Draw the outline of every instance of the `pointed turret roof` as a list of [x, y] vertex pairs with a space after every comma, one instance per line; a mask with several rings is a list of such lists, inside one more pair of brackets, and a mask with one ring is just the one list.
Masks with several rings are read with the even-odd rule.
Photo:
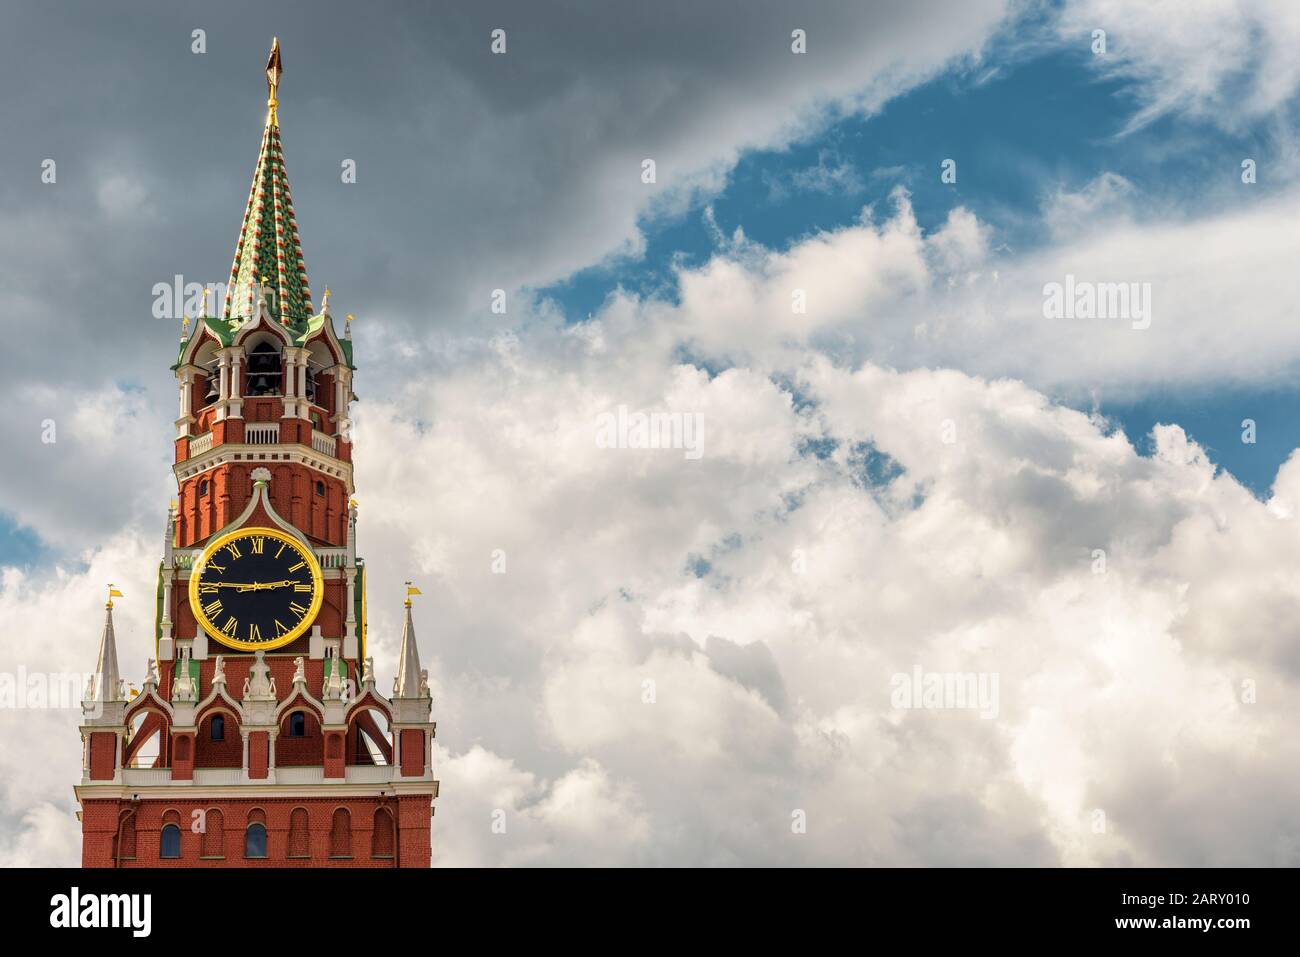
[[113, 605], [111, 600], [106, 605], [104, 626], [93, 676], [85, 700], [89, 703], [103, 703], [116, 702], [125, 700], [121, 690], [121, 682], [118, 664], [112, 613]]
[[275, 39], [267, 66], [267, 77], [269, 93], [267, 118], [249, 197], [238, 240], [225, 299], [223, 317], [229, 319], [254, 314], [255, 286], [264, 281], [263, 295], [274, 318], [298, 330], [312, 317], [312, 303], [305, 262], [288, 183], [279, 131], [277, 90], [282, 70], [279, 45]]
[[421, 694], [422, 675], [412, 615], [412, 603], [408, 597], [405, 607], [405, 620], [401, 638], [397, 670], [393, 698], [419, 698]]

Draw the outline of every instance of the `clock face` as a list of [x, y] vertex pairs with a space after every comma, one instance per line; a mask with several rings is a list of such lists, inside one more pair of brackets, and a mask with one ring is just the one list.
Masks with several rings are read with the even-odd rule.
[[309, 548], [281, 530], [250, 526], [222, 536], [206, 547], [191, 572], [189, 591], [191, 607], [199, 623], [214, 639], [230, 647], [243, 650], [269, 650], [289, 644], [309, 628], [323, 600], [323, 582], [320, 568]]

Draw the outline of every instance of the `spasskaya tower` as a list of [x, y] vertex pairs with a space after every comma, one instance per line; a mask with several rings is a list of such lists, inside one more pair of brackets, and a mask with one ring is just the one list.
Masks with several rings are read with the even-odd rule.
[[267, 63], [268, 104], [265, 128], [220, 315], [210, 315], [206, 296], [191, 330], [188, 318], [173, 370], [179, 385], [174, 468], [179, 493], [169, 510], [156, 590], [155, 653], [138, 692], [129, 692], [118, 666], [111, 590], [93, 679], [83, 701], [83, 769], [78, 794], [85, 867], [429, 866], [432, 802], [439, 790], [431, 765], [431, 696], [420, 664], [409, 587], [392, 695], [381, 695], [367, 645], [365, 564], [358, 555], [350, 413], [354, 367], [350, 320], [338, 336], [326, 292], [315, 312], [282, 153], [277, 94], [283, 67], [277, 40]]

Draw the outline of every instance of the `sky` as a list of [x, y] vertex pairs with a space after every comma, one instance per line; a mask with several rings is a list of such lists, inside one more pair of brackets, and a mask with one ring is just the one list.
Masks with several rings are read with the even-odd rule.
[[[283, 46], [280, 128], [312, 290], [331, 288], [333, 314], [355, 313], [357, 501], [377, 670], [394, 669], [404, 579], [422, 586], [415, 623], [435, 694], [434, 865], [1290, 865], [1300, 863], [1298, 718], [1300, 507], [1298, 139], [1300, 6], [1281, 0], [962, 0], [789, 4], [748, 3], [384, 5], [321, 3], [8, 3], [0, 15], [0, 379], [8, 387], [0, 443], [0, 675], [84, 673], [94, 663], [105, 581], [125, 591], [115, 613], [124, 674], [139, 675], [151, 650], [151, 592], [170, 497], [178, 316], [158, 316], [156, 284], [225, 281], [260, 139], [270, 37]], [[0, 864], [76, 863], [77, 708], [0, 708]], [[899, 694], [919, 675], [977, 675], [993, 698], [981, 707], [910, 705]], [[602, 431], [620, 412], [676, 415], [676, 447], [639, 448], [635, 432]], [[1120, 285], [1128, 298], [1115, 314], [1088, 314], [1085, 305]], [[1053, 285], [1100, 296], [1052, 311]]]

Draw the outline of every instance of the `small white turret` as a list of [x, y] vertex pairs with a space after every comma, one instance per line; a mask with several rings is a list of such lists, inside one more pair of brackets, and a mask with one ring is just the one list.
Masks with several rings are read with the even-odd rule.
[[83, 700], [83, 709], [89, 722], [117, 724], [126, 703], [125, 684], [119, 671], [113, 617], [113, 604], [111, 598], [114, 590], [110, 585], [110, 597], [106, 605], [104, 623], [99, 650], [94, 669]]

